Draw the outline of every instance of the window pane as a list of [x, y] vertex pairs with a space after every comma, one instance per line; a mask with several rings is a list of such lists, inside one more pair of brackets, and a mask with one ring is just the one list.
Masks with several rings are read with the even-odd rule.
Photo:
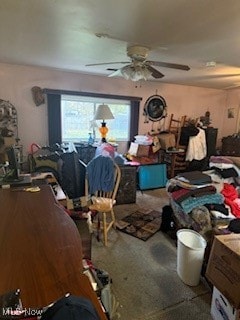
[[129, 139], [129, 134], [130, 114], [130, 105], [122, 104], [118, 103], [120, 104], [108, 104], [113, 114], [115, 119], [106, 121], [107, 122], [107, 126], [109, 129], [108, 138], [110, 139], [112, 138], [119, 141], [128, 141]]
[[[103, 102], [98, 99], [89, 97], [69, 96], [62, 96], [61, 103], [62, 134], [62, 142], [71, 142], [88, 141], [89, 133], [95, 134], [97, 142], [101, 137], [97, 127], [101, 127], [101, 121], [96, 121], [97, 128], [92, 128], [91, 126], [94, 115], [98, 105], [103, 103]], [[104, 103], [108, 104], [114, 116], [114, 119], [106, 120], [106, 123], [109, 130], [107, 137], [108, 140], [123, 141], [129, 141], [130, 115], [130, 102], [111, 100], [111, 101], [106, 99]]]

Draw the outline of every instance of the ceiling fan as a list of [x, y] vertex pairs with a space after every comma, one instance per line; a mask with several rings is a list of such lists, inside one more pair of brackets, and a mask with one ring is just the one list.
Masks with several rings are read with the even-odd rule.
[[86, 66], [110, 65], [113, 64], [126, 64], [125, 66], [119, 69], [110, 69], [115, 71], [108, 76], [110, 77], [119, 76], [123, 76], [125, 79], [135, 81], [142, 80], [147, 80], [151, 77], [159, 79], [165, 76], [160, 71], [153, 67], [153, 66], [169, 68], [177, 69], [186, 71], [190, 70], [189, 66], [180, 64], [164, 62], [147, 60], [148, 55], [149, 51], [149, 48], [142, 46], [135, 45], [127, 47], [127, 55], [132, 61], [118, 62], [99, 63], [93, 64], [87, 64]]

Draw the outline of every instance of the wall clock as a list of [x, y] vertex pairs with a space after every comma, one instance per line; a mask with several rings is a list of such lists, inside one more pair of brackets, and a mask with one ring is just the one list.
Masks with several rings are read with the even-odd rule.
[[146, 118], [147, 119], [154, 122], [159, 121], [163, 118], [165, 118], [167, 114], [167, 107], [166, 102], [164, 98], [158, 95], [152, 95], [154, 96], [150, 96], [146, 101], [144, 107], [144, 114]]

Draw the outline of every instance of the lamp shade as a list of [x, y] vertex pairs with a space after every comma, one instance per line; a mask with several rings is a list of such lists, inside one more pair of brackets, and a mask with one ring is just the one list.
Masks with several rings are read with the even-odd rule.
[[99, 105], [94, 117], [94, 120], [101, 120], [114, 119], [114, 117], [108, 105], [102, 104], [103, 105]]

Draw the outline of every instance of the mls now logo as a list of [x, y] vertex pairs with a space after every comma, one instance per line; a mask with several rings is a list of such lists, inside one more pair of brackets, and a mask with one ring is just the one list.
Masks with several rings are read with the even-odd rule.
[[9, 308], [2, 308], [2, 314], [3, 316], [7, 316], [11, 315], [13, 316], [17, 316], [21, 315], [25, 317], [34, 316], [41, 316], [43, 311], [38, 309], [22, 308], [15, 308], [17, 309]]

